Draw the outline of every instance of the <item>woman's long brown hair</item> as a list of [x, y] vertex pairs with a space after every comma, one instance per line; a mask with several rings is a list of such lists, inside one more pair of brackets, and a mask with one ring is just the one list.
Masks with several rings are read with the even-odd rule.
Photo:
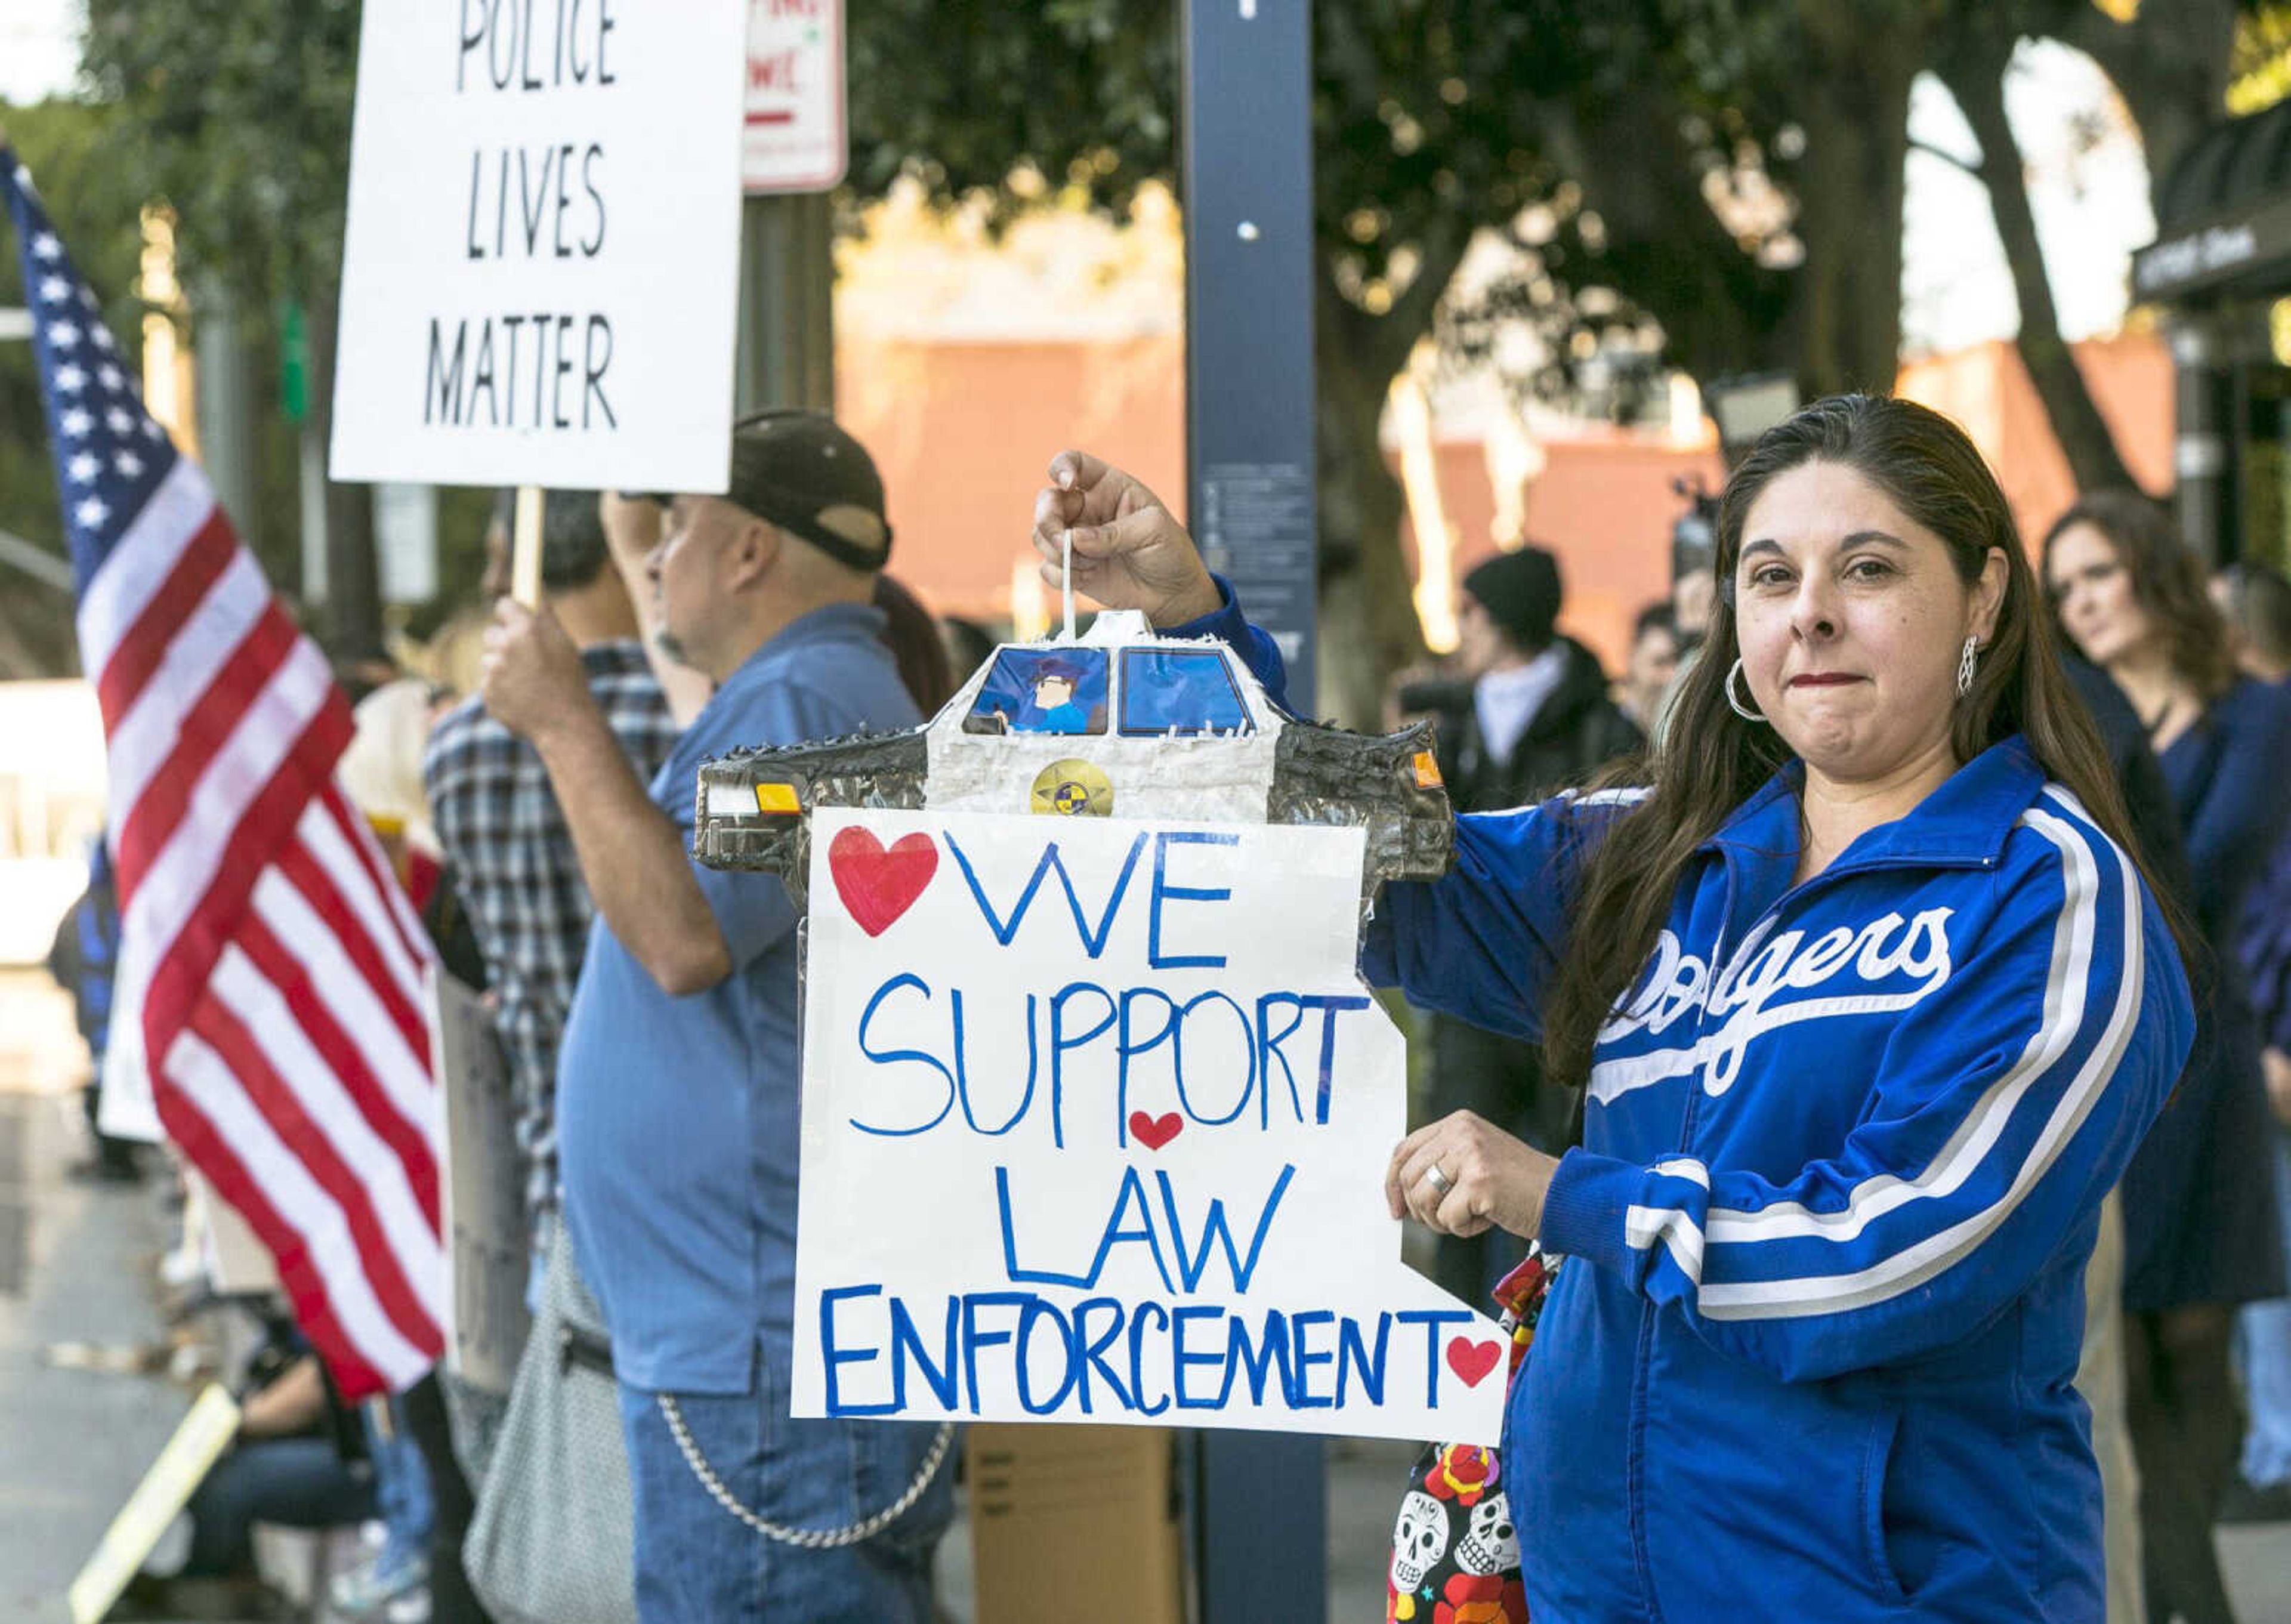
[[1694, 851], [1791, 756], [1773, 728], [1739, 717], [1726, 702], [1725, 683], [1739, 654], [1732, 586], [1748, 510], [1775, 477], [1807, 462], [1829, 462], [1855, 470], [1947, 545], [1957, 574], [1968, 586], [1978, 578], [1991, 548], [2004, 552], [2008, 574], [1994, 632], [1952, 720], [1952, 748], [1960, 763], [2020, 733], [2049, 777], [2069, 788], [2110, 839], [2139, 862], [2113, 774], [2094, 726], [2061, 668], [2050, 618], [2003, 493], [1975, 446], [1953, 422], [1917, 403], [1878, 395], [1845, 395], [1819, 400], [1765, 433], [1731, 476], [1722, 498], [1716, 567], [1721, 585], [1706, 641], [1667, 724], [1667, 747], [1607, 780], [1648, 782], [1652, 792], [1600, 838], [1570, 909], [1575, 922], [1545, 1015], [1546, 1064], [1555, 1079], [1580, 1087], [1588, 1081], [1598, 1031], [1643, 973]]

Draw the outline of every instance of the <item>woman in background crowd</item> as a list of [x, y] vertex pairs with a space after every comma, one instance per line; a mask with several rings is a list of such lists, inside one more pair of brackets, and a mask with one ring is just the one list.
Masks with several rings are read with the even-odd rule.
[[2175, 1093], [2124, 1176], [2128, 1420], [2139, 1466], [2145, 1585], [2150, 1618], [2210, 1624], [2233, 1617], [2210, 1533], [2238, 1443], [2228, 1354], [2237, 1306], [2281, 1294], [2283, 1276], [2255, 1028], [2233, 950], [2243, 903], [2291, 808], [2277, 780], [2291, 736], [2291, 709], [2281, 694], [2237, 675], [2224, 624], [2206, 594], [2201, 570], [2159, 507], [2134, 493], [2107, 492], [2084, 497], [2055, 523], [2044, 543], [2044, 572], [2061, 629], [2086, 658], [2104, 670], [2138, 712], [2174, 796], [2185, 840], [2191, 904], [2213, 962], [2197, 969], [2199, 1038]]

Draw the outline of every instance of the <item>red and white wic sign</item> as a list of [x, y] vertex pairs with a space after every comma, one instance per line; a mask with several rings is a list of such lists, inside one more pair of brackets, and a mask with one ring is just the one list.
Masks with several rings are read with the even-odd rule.
[[841, 181], [848, 164], [843, 0], [751, 0], [743, 165], [744, 189], [750, 194], [828, 190]]

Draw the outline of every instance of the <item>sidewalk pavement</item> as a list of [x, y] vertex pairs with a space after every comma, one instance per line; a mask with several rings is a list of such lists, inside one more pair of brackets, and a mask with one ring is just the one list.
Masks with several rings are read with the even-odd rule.
[[163, 1340], [153, 1298], [154, 1269], [169, 1228], [152, 1188], [75, 1185], [62, 1176], [65, 1164], [84, 1153], [76, 1098], [0, 1092], [0, 1204], [25, 1214], [22, 1295], [0, 1294], [0, 1619], [44, 1621], [63, 1619], [67, 1588], [189, 1406], [192, 1395], [159, 1377], [51, 1366], [43, 1356], [55, 1344], [77, 1343], [123, 1351]]

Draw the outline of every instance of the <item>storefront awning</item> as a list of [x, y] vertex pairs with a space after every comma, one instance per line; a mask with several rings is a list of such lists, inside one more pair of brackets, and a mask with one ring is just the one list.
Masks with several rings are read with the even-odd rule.
[[2234, 294], [2262, 296], [2291, 293], [2291, 100], [2248, 116], [2223, 122], [2207, 132], [2174, 166], [2158, 196], [2158, 240], [2133, 256], [2133, 293], [2140, 301], [2193, 299], [2206, 301]]

